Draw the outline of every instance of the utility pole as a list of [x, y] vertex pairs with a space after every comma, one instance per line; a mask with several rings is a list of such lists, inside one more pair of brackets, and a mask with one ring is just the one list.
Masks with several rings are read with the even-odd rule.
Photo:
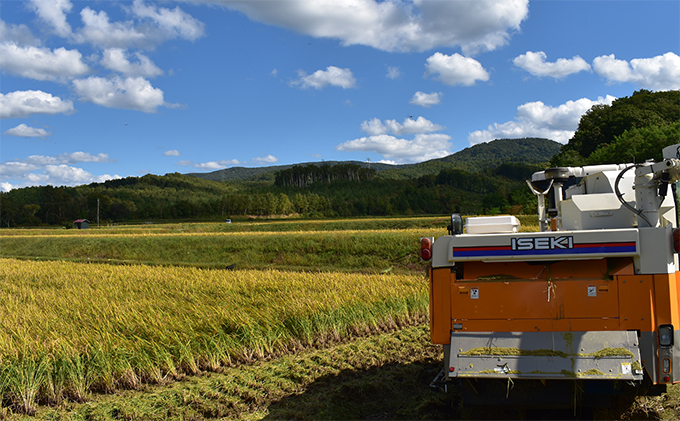
[[99, 210], [100, 204], [100, 200], [98, 197], [97, 202], [97, 219], [98, 229], [100, 228], [99, 219]]

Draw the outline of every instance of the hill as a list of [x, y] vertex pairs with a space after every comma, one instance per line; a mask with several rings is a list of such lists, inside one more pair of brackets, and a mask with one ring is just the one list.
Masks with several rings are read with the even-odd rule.
[[431, 174], [437, 174], [444, 169], [459, 169], [469, 172], [476, 172], [497, 167], [502, 164], [511, 163], [540, 164], [549, 162], [552, 157], [559, 152], [562, 145], [552, 140], [540, 138], [522, 138], [520, 139], [499, 139], [489, 142], [475, 145], [443, 158], [435, 159], [416, 164], [397, 166], [378, 173], [379, 178], [409, 179]]
[[[470, 172], [476, 172], [496, 167], [504, 163], [520, 162], [530, 164], [546, 163], [559, 152], [562, 145], [549, 139], [537, 138], [523, 138], [521, 139], [499, 139], [486, 143], [475, 145], [443, 158], [434, 159], [416, 164], [393, 165], [371, 162], [347, 161], [334, 161], [312, 162], [297, 164], [302, 166], [310, 164], [321, 165], [353, 164], [376, 169], [377, 178], [384, 179], [411, 179], [430, 174], [436, 174], [443, 169], [457, 168]], [[256, 181], [273, 182], [275, 173], [290, 168], [294, 165], [280, 165], [276, 166], [250, 168], [246, 167], [235, 167], [208, 173], [190, 173], [186, 175], [214, 181]]]

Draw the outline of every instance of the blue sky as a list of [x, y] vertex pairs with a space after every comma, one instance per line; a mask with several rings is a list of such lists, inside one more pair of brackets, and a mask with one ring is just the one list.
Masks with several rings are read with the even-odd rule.
[[566, 143], [576, 130], [580, 116], [594, 104], [607, 103], [640, 89], [659, 91], [680, 89], [680, 1], [383, 0], [293, 0], [93, 1], [49, 0], [15, 1], [0, 0], [0, 191], [34, 185], [80, 185], [114, 178], [152, 174], [207, 172], [235, 166], [263, 166], [339, 160], [353, 160], [402, 164], [442, 157], [478, 143], [500, 138], [543, 137]]

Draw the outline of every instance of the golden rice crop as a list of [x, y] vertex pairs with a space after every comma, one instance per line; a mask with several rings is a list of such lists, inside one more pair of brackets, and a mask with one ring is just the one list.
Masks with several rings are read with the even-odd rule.
[[421, 317], [427, 313], [427, 282], [421, 275], [324, 273], [301, 273], [270, 270], [210, 270], [180, 267], [117, 266], [63, 262], [35, 262], [0, 258], [0, 386], [3, 398], [27, 413], [32, 412], [37, 401], [57, 403], [64, 399], [83, 400], [92, 391], [109, 391], [119, 387], [137, 387], [143, 382], [161, 382], [166, 379], [263, 357], [330, 338], [342, 338], [351, 333]]

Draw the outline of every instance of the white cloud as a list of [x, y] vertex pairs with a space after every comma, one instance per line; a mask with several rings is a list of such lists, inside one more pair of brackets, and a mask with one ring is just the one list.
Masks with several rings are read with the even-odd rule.
[[422, 106], [427, 108], [433, 105], [438, 105], [441, 101], [441, 96], [444, 95], [440, 92], [436, 92], [427, 94], [418, 90], [410, 101], [411, 104]]
[[116, 161], [109, 158], [108, 154], [101, 153], [94, 155], [85, 152], [79, 151], [78, 152], [66, 153], [55, 156], [32, 155], [21, 161], [28, 164], [40, 166], [50, 165], [73, 164], [84, 162], [107, 163]]
[[156, 111], [157, 107], [165, 105], [163, 98], [163, 91], [152, 86], [146, 79], [139, 77], [132, 77], [123, 79], [119, 77], [108, 79], [97, 77], [88, 77], [90, 78], [79, 80], [74, 80], [73, 85], [76, 92], [82, 101], [92, 102], [98, 105], [112, 108], [131, 109], [150, 113]]
[[643, 88], [661, 91], [674, 90], [680, 89], [680, 57], [674, 53], [670, 52], [652, 58], [638, 59], [634, 59], [629, 62], [616, 59], [614, 55], [607, 55], [596, 57], [593, 61], [593, 67], [596, 72], [607, 79], [608, 83], [626, 82], [635, 83]]
[[81, 76], [90, 72], [89, 67], [83, 62], [81, 53], [76, 50], [67, 50], [63, 48], [59, 48], [52, 51], [46, 48], [30, 47], [21, 47], [12, 42], [0, 43], [0, 69], [6, 72], [27, 78], [39, 80], [56, 80]]
[[406, 134], [418, 134], [436, 132], [444, 129], [445, 127], [435, 124], [421, 116], [420, 115], [417, 119], [407, 118], [401, 124], [394, 120], [387, 120], [383, 123], [380, 119], [375, 118], [368, 121], [364, 121], [361, 125], [361, 130], [372, 136], [390, 133], [398, 136]]
[[71, 34], [71, 28], [66, 19], [66, 15], [72, 8], [72, 3], [68, 0], [31, 0], [33, 9], [39, 17], [53, 29], [56, 34], [62, 37], [69, 37]]
[[28, 173], [40, 169], [40, 167], [35, 165], [24, 162], [8, 162], [6, 163], [0, 163], [0, 177], [7, 179], [18, 178], [24, 177]]
[[477, 60], [463, 56], [457, 53], [450, 56], [437, 52], [426, 60], [426, 69], [425, 76], [440, 74], [434, 78], [447, 85], [459, 85], [469, 86], [473, 85], [478, 81], [488, 81], [490, 77], [488, 73]]
[[119, 176], [106, 174], [96, 176], [81, 168], [65, 165], [49, 165], [44, 169], [44, 174], [47, 178], [46, 180], [42, 180], [41, 184], [66, 185], [74, 186], [76, 185], [89, 184], [95, 182], [102, 182], [113, 179], [122, 178]]
[[121, 48], [125, 49], [133, 46], [141, 48], [152, 48], [169, 39], [179, 38], [193, 41], [204, 35], [204, 24], [176, 7], [172, 10], [145, 4], [141, 1], [135, 0], [129, 10], [137, 20], [111, 22], [108, 14], [104, 11], [95, 11], [89, 7], [83, 8], [80, 13], [83, 26], [73, 37], [76, 42], [89, 43], [105, 48]]
[[599, 104], [605, 104], [609, 105], [616, 99], [608, 94], [605, 98], [600, 97], [596, 102], [586, 98], [573, 101], [568, 101], [564, 104], [554, 107], [547, 105], [540, 101], [527, 103], [519, 106], [515, 120], [500, 124], [495, 122], [486, 129], [469, 133], [468, 140], [472, 145], [489, 141], [500, 138], [510, 138], [539, 137], [551, 139], [564, 144], [573, 136], [582, 115], [594, 105]]
[[202, 163], [194, 163], [193, 161], [187, 160], [179, 161], [178, 164], [182, 166], [190, 166], [197, 169], [206, 171], [223, 169], [229, 166], [239, 165], [242, 164], [239, 160], [234, 159], [232, 160], [227, 160], [213, 161]]
[[101, 63], [104, 67], [114, 71], [119, 72], [128, 77], [148, 77], [150, 78], [161, 75], [165, 73], [159, 68], [146, 56], [138, 52], [134, 54], [138, 61], [134, 64], [128, 60], [127, 53], [123, 49], [117, 48], [112, 48], [104, 51]]
[[177, 150], [168, 150], [163, 153], [164, 156], [181, 156], [180, 152]]
[[101, 182], [112, 179], [122, 178], [118, 175], [111, 175], [107, 174], [96, 176], [81, 168], [70, 165], [82, 162], [93, 162], [97, 163], [114, 162], [107, 155], [102, 153], [95, 155], [83, 152], [61, 154], [57, 156], [45, 156], [33, 155], [24, 160], [18, 160], [4, 163], [0, 163], [0, 178], [5, 179], [0, 187], [6, 191], [16, 188], [47, 184], [56, 186], [67, 185], [71, 186], [75, 185], [88, 184], [94, 182]]
[[33, 35], [31, 30], [24, 24], [15, 25], [6, 23], [0, 19], [0, 42], [10, 42], [15, 43], [20, 46], [36, 46], [39, 42]]
[[270, 154], [267, 154], [269, 155], [253, 158], [252, 161], [256, 164], [264, 165], [268, 164], [272, 164], [275, 163], [279, 161], [279, 159], [275, 157]]
[[4, 132], [3, 134], [12, 136], [21, 137], [39, 137], [43, 138], [52, 134], [48, 132], [45, 129], [39, 128], [30, 127], [23, 123], [15, 127]]
[[348, 141], [336, 146], [336, 150], [349, 152], [356, 151], [374, 152], [383, 156], [392, 163], [404, 163], [419, 162], [432, 159], [439, 158], [450, 155], [450, 151], [451, 145], [450, 141], [451, 137], [444, 134], [419, 134], [415, 136], [413, 140], [402, 139], [397, 137], [385, 134], [380, 134]]
[[132, 10], [136, 17], [147, 18], [156, 23], [159, 29], [164, 32], [168, 38], [178, 38], [190, 40], [196, 40], [204, 35], [204, 24], [183, 11], [178, 6], [171, 10], [166, 8], [159, 8], [154, 5], [146, 6], [142, 0], [134, 0]]
[[344, 89], [354, 88], [356, 81], [350, 69], [343, 69], [333, 66], [328, 66], [326, 70], [319, 70], [310, 75], [306, 75], [306, 73], [302, 71], [298, 71], [300, 78], [290, 82], [290, 86], [299, 86], [302, 88], [309, 88], [322, 89], [329, 85], [341, 87]]
[[388, 77], [390, 79], [396, 79], [400, 77], [401, 75], [400, 69], [397, 67], [388, 67], [388, 71], [386, 77]]
[[97, 12], [86, 6], [80, 13], [83, 26], [80, 30], [74, 37], [77, 42], [85, 43], [86, 42], [103, 47], [112, 47], [127, 48], [131, 46], [151, 46], [152, 44], [145, 33], [135, 27], [132, 21], [110, 23], [108, 14], [104, 11]]
[[[377, 118], [363, 122], [361, 126], [362, 130], [370, 136], [348, 141], [336, 146], [336, 150], [343, 151], [371, 151], [384, 156], [385, 160], [380, 161], [387, 163], [402, 163], [417, 162], [447, 156], [451, 147], [450, 136], [445, 134], [431, 133], [444, 129], [441, 125], [435, 124], [421, 116], [416, 119], [406, 118], [403, 123], [399, 123], [395, 120], [387, 120], [383, 122]], [[396, 137], [408, 134], [416, 135], [412, 140]]]
[[523, 69], [535, 76], [549, 76], [555, 78], [562, 78], [574, 73], [582, 71], [590, 71], [591, 67], [586, 61], [579, 56], [575, 56], [571, 59], [560, 58], [555, 62], [546, 62], [547, 55], [543, 51], [535, 52], [527, 51], [527, 53], [516, 57], [513, 61], [514, 65]]
[[252, 20], [287, 28], [311, 36], [339, 39], [344, 45], [363, 45], [387, 51], [424, 51], [439, 47], [462, 47], [464, 54], [473, 54], [480, 51], [493, 50], [507, 43], [511, 33], [518, 30], [522, 21], [528, 17], [528, 0], [487, 0], [465, 1], [414, 0], [410, 1], [388, 0], [384, 1], [368, 0], [292, 0], [271, 2], [242, 0], [196, 0], [205, 3], [218, 4], [244, 13]]
[[62, 101], [59, 97], [55, 97], [48, 93], [30, 90], [31, 91], [17, 91], [6, 94], [0, 93], [0, 118], [15, 118], [26, 117], [35, 114], [51, 114], [70, 113], [74, 111], [73, 105], [71, 101]]

